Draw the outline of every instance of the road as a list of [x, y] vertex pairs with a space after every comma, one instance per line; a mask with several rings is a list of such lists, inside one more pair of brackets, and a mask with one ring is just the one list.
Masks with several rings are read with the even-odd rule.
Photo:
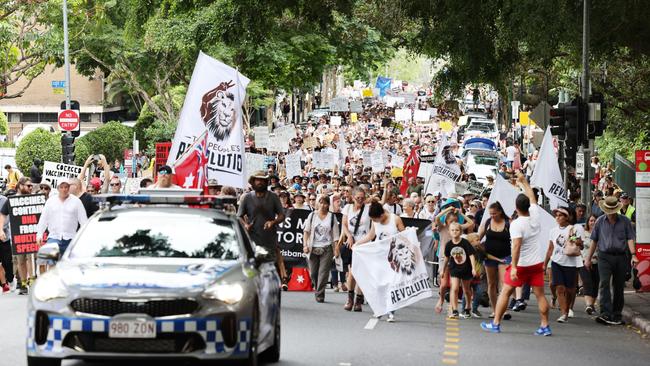
[[[424, 365], [544, 365], [627, 365], [647, 365], [650, 357], [650, 341], [644, 339], [631, 329], [624, 327], [611, 327], [599, 325], [583, 312], [581, 298], [576, 303], [576, 317], [566, 324], [553, 322], [560, 315], [556, 309], [551, 312], [553, 336], [542, 338], [532, 335], [539, 322], [534, 301], [524, 313], [515, 313], [512, 320], [503, 322], [501, 334], [488, 334], [479, 329], [480, 319], [463, 319], [449, 322], [444, 316], [432, 314], [434, 299], [429, 299], [397, 312], [395, 323], [372, 320], [368, 305], [362, 313], [345, 312], [342, 308], [345, 294], [328, 292], [325, 304], [316, 303], [311, 293], [285, 293], [283, 295], [283, 313], [282, 356], [278, 366], [319, 365], [337, 366]], [[2, 317], [0, 335], [0, 366], [25, 366], [25, 306], [27, 298], [11, 294], [0, 296], [0, 313]], [[64, 366], [91, 365], [80, 361], [65, 361]]]

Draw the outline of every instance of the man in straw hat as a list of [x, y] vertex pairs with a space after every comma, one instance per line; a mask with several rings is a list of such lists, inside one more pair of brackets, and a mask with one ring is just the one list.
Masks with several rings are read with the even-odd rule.
[[281, 256], [278, 249], [276, 226], [285, 219], [284, 211], [279, 197], [275, 193], [268, 191], [269, 177], [264, 171], [258, 171], [251, 175], [248, 182], [254, 190], [247, 194], [243, 195], [240, 204], [237, 215], [253, 241], [258, 245], [267, 249], [271, 258], [276, 258], [281, 277], [286, 277]]
[[[634, 245], [635, 233], [629, 218], [619, 213], [623, 204], [614, 196], [610, 196], [599, 202], [599, 207], [605, 214], [599, 217], [595, 224], [591, 234], [592, 244], [584, 264], [587, 269], [591, 269], [591, 260], [596, 248], [598, 248], [598, 268], [600, 280], [600, 294], [599, 298], [601, 315], [595, 320], [601, 324], [622, 325], [622, 311], [624, 304], [624, 296], [625, 276], [629, 268], [628, 253], [632, 254], [632, 265], [638, 263]], [[613, 289], [613, 300], [610, 291], [610, 282]]]

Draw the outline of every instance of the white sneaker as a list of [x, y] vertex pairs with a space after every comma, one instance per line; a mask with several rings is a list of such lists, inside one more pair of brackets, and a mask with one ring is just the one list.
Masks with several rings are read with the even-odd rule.
[[573, 310], [570, 309], [568, 313], [568, 318], [574, 318], [574, 314]]
[[395, 322], [395, 319], [394, 314], [390, 313], [388, 315], [387, 322]]
[[560, 316], [557, 320], [557, 322], [562, 323], [564, 323], [568, 322], [568, 318], [566, 314], [565, 316], [564, 314]]

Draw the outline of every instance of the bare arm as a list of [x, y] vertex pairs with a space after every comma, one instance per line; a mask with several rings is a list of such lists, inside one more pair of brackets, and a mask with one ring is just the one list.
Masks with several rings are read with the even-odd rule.
[[552, 241], [549, 241], [549, 245], [547, 250], [544, 262], [544, 268], [546, 271], [547, 266], [552, 254], [554, 247], [554, 245]]
[[370, 229], [366, 236], [365, 236], [355, 243], [355, 245], [359, 245], [364, 244], [371, 241], [375, 236], [375, 225], [373, 224]]
[[486, 229], [485, 225], [481, 225], [480, 224], [478, 233], [479, 237], [479, 240], [482, 240], [484, 237], [486, 233]]
[[470, 228], [473, 228], [474, 224], [474, 221], [470, 218], [469, 218], [459, 211], [458, 214], [465, 219], [465, 221], [461, 226], [462, 230], [466, 230]]
[[523, 240], [522, 238], [516, 238], [512, 239], [512, 267], [517, 267], [520, 254], [521, 247]]
[[398, 231], [401, 232], [405, 230], [405, 228], [404, 224], [402, 220], [399, 216], [395, 216], [396, 224]]
[[536, 205], [537, 203], [537, 198], [525, 177], [519, 170], [517, 173], [517, 181], [519, 184], [521, 188], [523, 188], [525, 195], [529, 198], [531, 206], [532, 205]]

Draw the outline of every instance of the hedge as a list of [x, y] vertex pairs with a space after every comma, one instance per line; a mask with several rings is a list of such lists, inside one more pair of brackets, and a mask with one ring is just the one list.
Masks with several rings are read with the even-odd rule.
[[123, 160], [124, 150], [132, 147], [133, 129], [116, 121], [111, 121], [81, 137], [76, 142], [76, 165], [83, 165], [88, 156], [95, 154], [104, 154], [109, 164], [116, 159]]
[[60, 133], [51, 133], [43, 129], [39, 128], [24, 137], [16, 150], [16, 163], [18, 168], [24, 175], [28, 175], [34, 159], [38, 158], [42, 161], [47, 161], [60, 162], [62, 153], [60, 137]]

